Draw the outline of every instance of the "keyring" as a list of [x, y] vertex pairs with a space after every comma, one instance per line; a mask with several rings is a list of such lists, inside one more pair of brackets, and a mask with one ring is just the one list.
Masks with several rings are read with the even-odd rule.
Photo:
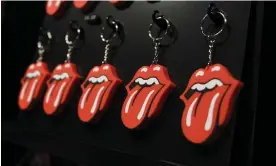
[[211, 34], [206, 34], [203, 27], [205, 21], [208, 15], [207, 13], [202, 19], [201, 22], [201, 31], [204, 36], [214, 38], [220, 34], [224, 29], [226, 24], [227, 24], [227, 19], [223, 11], [220, 10], [216, 12], [221, 15], [223, 19], [223, 23], [221, 29], [217, 32], [213, 34], [209, 33]]
[[[71, 21], [69, 25], [69, 29], [70, 29], [67, 33], [66, 33], [65, 37], [65, 41], [67, 45], [72, 47], [72, 46], [76, 44], [76, 42], [80, 39], [81, 33], [81, 27], [76, 23], [78, 22], [72, 21]], [[75, 39], [70, 41], [69, 39], [69, 35], [70, 31], [71, 30], [77, 31], [76, 32], [77, 34], [75, 38]]]
[[40, 29], [40, 33], [39, 38], [37, 43], [37, 47], [39, 50], [43, 50], [45, 49], [47, 50], [51, 44], [53, 38], [51, 33], [50, 31], [45, 29], [41, 27]]
[[149, 32], [149, 37], [154, 41], [160, 41], [168, 34], [168, 30], [171, 28], [171, 24], [170, 21], [163, 16], [161, 16], [157, 19], [164, 19], [167, 25], [166, 29], [164, 34], [158, 37], [153, 37], [152, 32], [153, 24], [155, 23], [151, 23], [149, 27], [148, 34]]
[[37, 44], [38, 57], [37, 62], [42, 61], [43, 57], [43, 54], [47, 51], [49, 51], [51, 43], [52, 43], [52, 38], [53, 38], [51, 33], [50, 31], [45, 29], [41, 27], [40, 30], [39, 38]]
[[[69, 25], [69, 29], [66, 34], [65, 37], [65, 42], [68, 46], [67, 57], [68, 58], [64, 61], [69, 62], [70, 62], [71, 56], [73, 49], [78, 48], [79, 48], [82, 43], [80, 42], [83, 41], [84, 37], [84, 36], [83, 32], [84, 34], [82, 27], [76, 22], [78, 21], [70, 21]], [[69, 40], [69, 36], [71, 31], [73, 31], [77, 34], [76, 35], [75, 39], [71, 40]]]
[[105, 38], [104, 36], [105, 26], [103, 26], [101, 30], [101, 34], [100, 36], [103, 42], [110, 43], [117, 35], [119, 31], [119, 22], [115, 20], [112, 16], [108, 16], [107, 18], [106, 16], [106, 23], [109, 27], [113, 29], [112, 36], [108, 38]]

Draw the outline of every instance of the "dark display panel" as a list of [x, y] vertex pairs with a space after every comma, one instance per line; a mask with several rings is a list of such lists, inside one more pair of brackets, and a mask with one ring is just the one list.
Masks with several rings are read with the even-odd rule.
[[[140, 2], [135, 2], [125, 9], [118, 9], [108, 2], [100, 2], [92, 13], [105, 17], [110, 15], [122, 22], [126, 35], [124, 43], [111, 58], [110, 63], [116, 67], [119, 77], [123, 80], [125, 85], [131, 80], [137, 69], [142, 66], [151, 64], [153, 57], [153, 52], [152, 42], [148, 36], [148, 28], [152, 20], [151, 16], [153, 11], [159, 9], [174, 25], [178, 32], [177, 40], [161, 55], [159, 62], [168, 68], [171, 78], [177, 86], [169, 97], [159, 117], [152, 122], [146, 130], [136, 132], [130, 131], [124, 127], [121, 121], [121, 108], [127, 92], [122, 85], [115, 95], [115, 99], [106, 114], [97, 125], [82, 124], [79, 120], [77, 114], [77, 105], [80, 94], [80, 88], [76, 93], [61, 115], [56, 117], [45, 116], [41, 104], [29, 112], [19, 112], [17, 121], [6, 123], [6, 130], [10, 135], [14, 130], [23, 141], [17, 140], [15, 135], [11, 136], [7, 135], [7, 138], [21, 144], [25, 143], [34, 148], [42, 147], [48, 151], [60, 153], [68, 158], [85, 163], [94, 163], [96, 159], [103, 158], [106, 154], [111, 159], [114, 154], [122, 156], [120, 160], [128, 160], [135, 161], [141, 158], [144, 163], [161, 163], [169, 165], [178, 164], [192, 166], [210, 165], [215, 166], [228, 165], [230, 161], [236, 113], [242, 111], [238, 99], [233, 116], [229, 124], [214, 143], [207, 145], [195, 145], [187, 141], [181, 131], [181, 121], [184, 105], [179, 96], [184, 90], [192, 73], [199, 68], [205, 67], [208, 61], [208, 45], [200, 31], [200, 22], [205, 13], [209, 2], [160, 2], [156, 3]], [[75, 52], [72, 56], [72, 62], [77, 65], [82, 76], [85, 77], [93, 66], [100, 64], [103, 59], [104, 51], [104, 44], [100, 38], [100, 26], [92, 26], [86, 23], [82, 12], [71, 5], [63, 16], [58, 19], [45, 15], [42, 22], [43, 26], [51, 31], [55, 39], [51, 51], [43, 58], [49, 65], [51, 69], [65, 60], [67, 48], [64, 39], [70, 20], [77, 20], [85, 31], [85, 43], [82, 48]], [[230, 29], [228, 39], [222, 44], [217, 46], [213, 62], [222, 64], [227, 67], [234, 77], [241, 80], [244, 75], [245, 58], [248, 47], [247, 43], [250, 26], [248, 28], [250, 15], [254, 6], [249, 2], [219, 2], [217, 6], [227, 13]], [[12, 84], [16, 87], [13, 94], [17, 95], [19, 87], [19, 80], [25, 69], [31, 61], [37, 59], [32, 55], [35, 51], [36, 36], [34, 33], [29, 40], [28, 50], [29, 56], [25, 58], [19, 57], [23, 61], [19, 65], [20, 71], [14, 71], [16, 78], [9, 76], [4, 77], [15, 80]], [[36, 15], [36, 24], [31, 27], [37, 35], [43, 13], [40, 17]], [[22, 37], [24, 42], [28, 36], [26, 33], [31, 33], [30, 28], [22, 29], [19, 33], [25, 33]], [[16, 110], [17, 100], [13, 95], [10, 99], [12, 106]], [[37, 3], [32, 6], [44, 10], [44, 4]], [[13, 50], [13, 56], [19, 56], [17, 51]], [[13, 27], [6, 31], [12, 31]], [[8, 59], [10, 63], [14, 59]], [[8, 117], [15, 119], [12, 115]], [[39, 140], [38, 144], [33, 142]], [[35, 18], [33, 15], [28, 17]], [[9, 47], [14, 49], [17, 47]]]

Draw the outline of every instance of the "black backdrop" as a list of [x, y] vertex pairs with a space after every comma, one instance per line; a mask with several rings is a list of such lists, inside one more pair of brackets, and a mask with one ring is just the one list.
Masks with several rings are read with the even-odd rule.
[[[64, 16], [58, 20], [45, 15], [43, 2], [5, 2], [5, 11], [2, 23], [2, 41], [5, 41], [2, 50], [3, 68], [2, 77], [3, 84], [10, 84], [13, 88], [4, 88], [2, 92], [5, 100], [2, 106], [3, 125], [2, 130], [5, 139], [40, 151], [48, 151], [80, 163], [90, 163], [102, 165], [110, 165], [115, 163], [137, 165], [145, 164], [150, 165], [156, 164], [197, 166], [201, 165], [220, 166], [228, 165], [232, 158], [232, 164], [245, 163], [250, 158], [254, 115], [257, 92], [258, 72], [262, 23], [263, 4], [246, 2], [220, 2], [216, 4], [227, 13], [231, 32], [226, 42], [217, 47], [214, 63], [220, 63], [226, 66], [235, 77], [244, 81], [245, 85], [231, 121], [219, 139], [213, 144], [206, 146], [193, 145], [186, 140], [181, 132], [180, 123], [184, 105], [179, 98], [194, 70], [205, 66], [208, 59], [208, 47], [200, 31], [200, 22], [205, 13], [209, 2], [160, 2], [151, 4], [147, 2], [135, 2], [128, 8], [124, 10], [118, 10], [108, 2], [100, 2], [93, 12], [103, 17], [111, 15], [123, 23], [126, 35], [125, 42], [113, 57], [111, 63], [116, 66], [118, 74], [125, 84], [129, 82], [137, 69], [143, 65], [149, 65], [153, 57], [152, 43], [148, 36], [148, 26], [152, 22], [151, 15], [154, 10], [158, 9], [169, 18], [178, 30], [178, 40], [168, 48], [159, 61], [168, 68], [171, 78], [178, 85], [168, 99], [160, 116], [151, 124], [147, 130], [137, 133], [130, 132], [122, 124], [120, 117], [121, 106], [126, 93], [123, 87], [120, 88], [110, 109], [97, 126], [88, 126], [80, 123], [77, 116], [77, 102], [81, 92], [77, 91], [75, 97], [68, 105], [61, 116], [54, 118], [46, 116], [43, 112], [41, 104], [28, 113], [21, 113], [17, 106], [17, 96], [20, 86], [19, 81], [26, 68], [35, 58], [35, 50], [38, 30], [41, 25], [50, 30], [54, 36], [55, 40], [51, 51], [45, 56], [45, 60], [51, 68], [64, 61], [67, 49], [64, 38], [70, 20], [78, 20], [85, 31], [86, 42], [84, 46], [73, 55], [72, 61], [78, 65], [80, 72], [84, 77], [94, 65], [100, 64], [103, 58], [104, 46], [100, 38], [100, 26], [90, 26], [84, 20], [84, 14], [71, 5]], [[241, 123], [240, 117], [244, 118], [246, 114], [247, 119]], [[238, 162], [239, 156], [244, 156]], [[14, 70], [10, 70], [12, 65]]]

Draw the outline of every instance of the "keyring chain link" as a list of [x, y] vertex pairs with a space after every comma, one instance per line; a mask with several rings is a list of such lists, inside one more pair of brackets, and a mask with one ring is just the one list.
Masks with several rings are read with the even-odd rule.
[[221, 10], [220, 10], [216, 12], [218, 13], [216, 14], [220, 14], [223, 20], [223, 24], [219, 31], [215, 33], [206, 33], [204, 30], [203, 25], [205, 20], [208, 16], [208, 14], [207, 14], [202, 18], [201, 23], [200, 29], [201, 29], [202, 34], [206, 37], [207, 37], [208, 44], [209, 48], [208, 53], [208, 60], [207, 67], [211, 65], [212, 63], [212, 59], [215, 45], [216, 39], [217, 36], [223, 31], [226, 26], [227, 22], [227, 19], [225, 13]]
[[215, 41], [216, 39], [213, 37], [208, 36], [208, 40], [207, 38], [209, 47], [208, 54], [209, 52], [208, 59], [209, 59], [207, 65], [208, 66], [210, 66], [212, 63], [213, 49], [214, 51]]
[[71, 61], [71, 56], [75, 47], [76, 47], [78, 39], [79, 40], [80, 40], [81, 30], [82, 30], [81, 27], [78, 27], [76, 31], [77, 33], [77, 35], [74, 40], [70, 41], [69, 38], [69, 32], [67, 32], [67, 34], [65, 36], [65, 42], [68, 46], [68, 51], [67, 51], [65, 63], [70, 63]]
[[65, 62], [69, 63], [71, 61], [71, 57], [73, 50], [74, 47], [72, 45], [68, 45], [68, 49], [66, 57], [67, 57], [65, 61]]
[[[109, 52], [111, 48], [111, 44], [116, 37], [118, 37], [119, 25], [120, 24], [119, 21], [112, 20], [111, 23], [114, 25], [115, 29], [114, 31], [113, 29], [112, 36], [108, 38], [105, 38], [104, 36], [105, 26], [102, 27], [100, 36], [102, 41], [105, 43], [104, 60], [103, 58], [102, 64], [107, 64], [108, 56]], [[110, 19], [109, 15], [107, 18], [108, 19]]]
[[37, 63], [38, 62], [39, 62], [43, 60], [43, 54], [45, 53], [45, 49], [40, 41], [37, 43], [38, 53]]
[[152, 63], [153, 64], [157, 64], [158, 63], [159, 49], [160, 45], [160, 41], [158, 40], [153, 40], [154, 44], [154, 57]]
[[110, 48], [110, 43], [108, 42], [106, 42], [104, 56], [104, 60], [103, 58], [102, 64], [106, 64], [107, 63], [108, 55]]

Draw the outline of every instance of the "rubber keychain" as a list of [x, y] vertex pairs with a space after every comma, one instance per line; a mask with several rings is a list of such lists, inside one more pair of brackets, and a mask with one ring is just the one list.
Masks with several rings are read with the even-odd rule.
[[80, 9], [85, 8], [86, 8], [89, 3], [89, 1], [87, 0], [80, 0], [82, 1], [78, 0], [74, 0], [73, 3], [75, 7]]
[[65, 6], [67, 2], [63, 0], [47, 0], [46, 7], [46, 13], [51, 16], [60, 16], [63, 12], [65, 8]]
[[38, 54], [38, 58], [35, 63], [32, 63], [27, 69], [22, 79], [21, 80], [21, 87], [18, 99], [18, 104], [21, 110], [28, 110], [34, 106], [41, 97], [44, 90], [45, 90], [46, 86], [46, 82], [50, 75], [50, 73], [48, 69], [48, 66], [43, 60], [44, 53], [49, 50], [49, 46], [50, 46], [52, 40], [52, 36], [50, 32], [41, 28], [40, 31], [41, 35], [40, 33], [39, 39], [37, 43]]
[[207, 67], [196, 70], [192, 75], [184, 92], [180, 97], [185, 103], [185, 107], [182, 118], [181, 124], [183, 133], [188, 140], [196, 144], [201, 144], [206, 143], [213, 139], [217, 134], [218, 129], [227, 124], [232, 113], [235, 98], [238, 96], [240, 90], [243, 85], [243, 83], [233, 77], [227, 68], [221, 64], [212, 64], [212, 58], [217, 36], [222, 32], [224, 28], [227, 24], [227, 19], [223, 11], [218, 10], [216, 14], [219, 14], [223, 19], [223, 24], [220, 30], [216, 33], [205, 33], [203, 26], [204, 22], [209, 14], [206, 14], [201, 21], [201, 30], [203, 35], [207, 38], [209, 45], [209, 61]]
[[94, 4], [95, 6], [97, 2], [96, 1], [82, 0], [74, 0], [73, 3], [75, 7], [75, 8], [80, 9], [85, 12], [89, 10]]
[[143, 66], [139, 69], [131, 80], [126, 87], [128, 93], [123, 105], [121, 113], [121, 118], [124, 125], [129, 129], [137, 129], [145, 127], [146, 122], [154, 118], [161, 111], [162, 107], [165, 102], [167, 97], [171, 91], [175, 86], [171, 80], [168, 72], [166, 67], [159, 64], [158, 63], [159, 50], [163, 37], [167, 34], [171, 27], [171, 23], [163, 15], [159, 17], [165, 22], [166, 26], [165, 33], [160, 37], [156, 38], [152, 36], [152, 32], [153, 22], [149, 28], [149, 36], [153, 41], [155, 51], [153, 61], [150, 66]]
[[[75, 87], [79, 85], [80, 77], [80, 76], [77, 70], [77, 66], [73, 63], [71, 63], [71, 55], [74, 50], [77, 46], [82, 37], [83, 31], [82, 33], [82, 29], [76, 22], [72, 21], [70, 23], [70, 29], [65, 36], [65, 41], [68, 46], [67, 58], [66, 59], [64, 64], [60, 64], [56, 66], [52, 73], [50, 78], [47, 83], [48, 87], [48, 88], [44, 97], [43, 106], [44, 106], [44, 110], [46, 114], [51, 115], [60, 112], [61, 109], [62, 111], [62, 106], [66, 105], [66, 104], [70, 99], [71, 96], [74, 92]], [[71, 41], [69, 38], [71, 37], [70, 32], [72, 32], [72, 30], [75, 35], [72, 34], [72, 36], [75, 36], [75, 39]]]
[[83, 92], [80, 98], [78, 106], [78, 115], [81, 121], [86, 122], [97, 122], [103, 114], [108, 108], [111, 103], [112, 98], [118, 87], [122, 82], [117, 75], [116, 68], [112, 65], [107, 62], [108, 58], [108, 54], [111, 47], [111, 44], [114, 38], [118, 36], [120, 24], [110, 16], [106, 18], [106, 20], [109, 26], [110, 26], [114, 29], [113, 34], [108, 40], [104, 36], [105, 26], [102, 27], [101, 37], [102, 41], [106, 44], [105, 47], [104, 59], [101, 65], [93, 67], [90, 71], [84, 82], [81, 86]]

